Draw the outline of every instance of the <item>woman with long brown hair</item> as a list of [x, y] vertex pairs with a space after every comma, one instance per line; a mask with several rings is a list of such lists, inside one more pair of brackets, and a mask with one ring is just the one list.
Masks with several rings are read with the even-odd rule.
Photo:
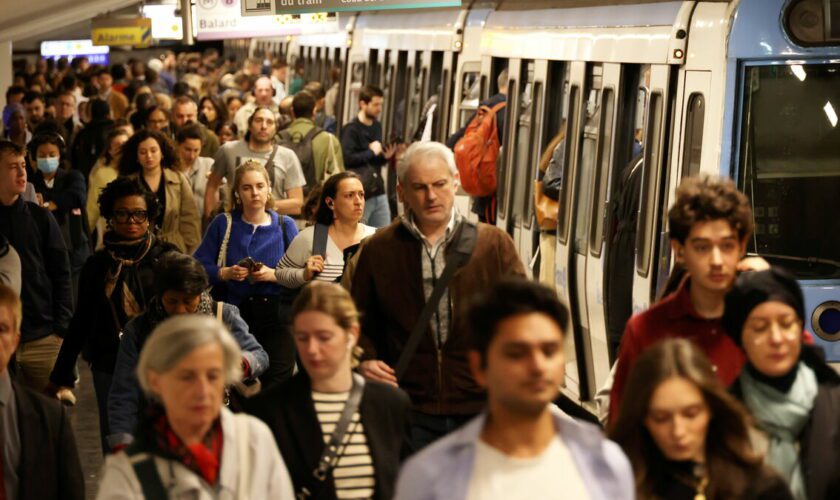
[[633, 465], [638, 498], [643, 499], [792, 499], [791, 493], [783, 480], [763, 464], [761, 457], [754, 453], [750, 444], [748, 416], [743, 408], [726, 390], [717, 378], [709, 361], [691, 341], [679, 339], [665, 341], [650, 348], [638, 358], [630, 374], [619, 416], [611, 429], [611, 438], [621, 445]]

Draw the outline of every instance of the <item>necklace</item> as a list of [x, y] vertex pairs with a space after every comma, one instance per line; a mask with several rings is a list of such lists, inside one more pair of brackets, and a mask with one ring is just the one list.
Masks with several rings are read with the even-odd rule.
[[694, 474], [697, 479], [696, 488], [696, 492], [694, 500], [706, 500], [706, 489], [708, 486], [709, 481], [708, 476], [702, 466], [696, 466], [695, 469]]

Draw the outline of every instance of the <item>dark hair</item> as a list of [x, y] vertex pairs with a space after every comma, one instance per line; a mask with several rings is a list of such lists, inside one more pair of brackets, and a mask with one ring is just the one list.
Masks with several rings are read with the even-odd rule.
[[145, 200], [147, 208], [148, 220], [152, 221], [157, 218], [159, 208], [156, 196], [142, 186], [139, 180], [133, 178], [123, 177], [118, 177], [103, 188], [98, 198], [98, 203], [102, 217], [107, 220], [112, 218], [115, 204], [118, 200], [133, 196], [140, 196]]
[[176, 252], [168, 252], [158, 261], [154, 268], [155, 273], [154, 282], [155, 291], [159, 299], [165, 291], [173, 291], [182, 292], [188, 295], [193, 296], [203, 293], [209, 285], [209, 280], [205, 269], [196, 259], [190, 256]]
[[18, 156], [26, 156], [26, 150], [24, 146], [21, 146], [14, 142], [7, 140], [0, 140], [0, 157], [4, 154], [12, 154]]
[[213, 126], [205, 116], [202, 111], [202, 108], [205, 101], [209, 101], [216, 112], [217, 117], [215, 121], [215, 124], [228, 121], [228, 112], [227, 108], [218, 97], [209, 95], [201, 98], [199, 102], [199, 121], [206, 126]]
[[121, 80], [126, 78], [127, 74], [126, 68], [121, 64], [115, 64], [110, 66], [110, 74], [114, 80]]
[[690, 177], [683, 180], [677, 189], [674, 203], [668, 212], [670, 237], [680, 243], [684, 244], [693, 226], [697, 223], [718, 220], [726, 220], [739, 235], [739, 240], [743, 240], [753, 233], [753, 221], [752, 212], [747, 197], [736, 188], [734, 182], [730, 179], [707, 176], [701, 177]]
[[[265, 106], [257, 106], [253, 112], [248, 118], [247, 122], [248, 126], [248, 130], [246, 132], [244, 136], [245, 141], [250, 141], [251, 134], [250, 131], [250, 127], [252, 123], [255, 118], [257, 113], [264, 110], [269, 112], [276, 122], [276, 117], [273, 111], [269, 108]], [[275, 126], [277, 125], [275, 122]]]
[[27, 146], [29, 150], [30, 155], [33, 159], [37, 158], [37, 152], [39, 147], [46, 144], [50, 144], [56, 146], [59, 151], [59, 158], [60, 168], [67, 169], [66, 160], [67, 162], [66, 143], [60, 133], [52, 131], [43, 131], [34, 135]]
[[166, 168], [176, 168], [178, 163], [178, 158], [174, 147], [171, 142], [166, 136], [159, 132], [144, 129], [135, 133], [123, 146], [118, 168], [120, 175], [126, 176], [139, 172], [142, 168], [138, 160], [137, 156], [140, 143], [148, 139], [154, 139], [158, 144], [161, 150], [162, 157], [161, 162], [161, 167]]
[[238, 128], [234, 122], [228, 121], [222, 122], [220, 121], [215, 127], [214, 131], [218, 136], [222, 128], [226, 126], [231, 129], [235, 137], [238, 133]]
[[110, 114], [111, 110], [109, 103], [102, 99], [98, 98], [94, 98], [89, 100], [91, 123], [95, 122], [99, 122], [107, 120]]
[[172, 104], [172, 110], [177, 106], [188, 105], [192, 105], [198, 107], [197, 103], [191, 96], [187, 94], [183, 94], [176, 97]]
[[338, 193], [339, 186], [342, 181], [348, 179], [356, 179], [362, 181], [361, 177], [356, 173], [352, 171], [343, 171], [330, 177], [323, 183], [317, 209], [315, 213], [315, 222], [320, 224], [329, 225], [333, 224], [334, 216], [333, 212], [327, 204], [326, 198], [335, 199]]
[[304, 90], [295, 94], [292, 104], [292, 107], [295, 118], [312, 118], [314, 112], [316, 101], [315, 97], [308, 91]]
[[185, 141], [191, 139], [195, 139], [199, 140], [203, 144], [205, 141], [205, 137], [203, 132], [201, 128], [198, 124], [189, 124], [179, 129], [177, 133], [175, 138], [176, 144], [181, 144]]
[[111, 156], [110, 151], [110, 147], [111, 143], [115, 138], [120, 136], [124, 136], [128, 137], [128, 135], [125, 131], [118, 129], [114, 129], [109, 132], [106, 137], [105, 146], [102, 155], [104, 160], [106, 164], [111, 164], [115, 158]]
[[23, 87], [18, 85], [12, 85], [7, 88], [5, 95], [7, 103], [9, 102], [12, 95], [22, 94], [26, 94], [27, 90]]
[[33, 91], [27, 91], [24, 95], [22, 102], [24, 104], [28, 104], [36, 100], [41, 100], [46, 105], [46, 100], [43, 94], [39, 92]]
[[142, 110], [138, 109], [137, 113], [139, 116], [139, 125], [141, 126], [135, 128], [146, 128], [149, 120], [151, 116], [154, 112], [158, 111], [162, 112], [165, 116], [167, 121], [171, 120], [168, 112], [163, 108], [156, 104], [154, 104]]
[[289, 67], [286, 61], [285, 58], [276, 58], [272, 61], [271, 68], [274, 69], [281, 69]]
[[322, 83], [317, 81], [310, 81], [301, 89], [309, 93], [317, 100], [323, 99], [325, 96], [325, 92], [324, 87]]
[[706, 491], [707, 498], [741, 498], [752, 476], [761, 472], [761, 458], [753, 453], [750, 441], [747, 412], [719, 381], [709, 360], [697, 346], [685, 339], [670, 339], [650, 347], [639, 356], [632, 367], [621, 400], [618, 417], [611, 427], [609, 436], [622, 447], [634, 469], [638, 498], [652, 498], [655, 483], [662, 479], [663, 471], [667, 470], [667, 460], [651, 436], [645, 424], [653, 394], [662, 383], [673, 377], [683, 378], [695, 386], [702, 394], [711, 415], [705, 442], [706, 464], [710, 483]]
[[384, 97], [384, 93], [381, 88], [373, 85], [367, 85], [361, 89], [359, 96], [359, 101], [369, 104], [373, 99], [375, 97]]
[[499, 324], [510, 317], [533, 313], [540, 313], [549, 317], [565, 335], [569, 319], [569, 310], [559, 300], [555, 291], [539, 283], [521, 278], [505, 278], [475, 299], [467, 311], [466, 320], [470, 333], [470, 349], [478, 352], [485, 360], [488, 348], [496, 334]]

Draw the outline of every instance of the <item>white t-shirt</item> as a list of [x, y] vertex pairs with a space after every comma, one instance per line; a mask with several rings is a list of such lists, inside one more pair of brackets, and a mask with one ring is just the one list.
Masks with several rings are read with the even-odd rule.
[[588, 491], [568, 449], [562, 440], [558, 435], [539, 456], [531, 458], [518, 458], [510, 457], [480, 440], [477, 442], [474, 467], [467, 491], [466, 500], [495, 500], [499, 499], [512, 500], [585, 500], [589, 498]]
[[[250, 149], [246, 140], [226, 142], [217, 152], [212, 167], [213, 174], [227, 179], [228, 185], [232, 187], [234, 183], [235, 170], [243, 163], [248, 160], [253, 160], [265, 166], [273, 149], [263, 152], [255, 152]], [[274, 180], [272, 195], [275, 200], [287, 198], [286, 191], [291, 189], [305, 186], [306, 183], [301, 164], [293, 150], [277, 145], [277, 150], [272, 161], [274, 168]]]

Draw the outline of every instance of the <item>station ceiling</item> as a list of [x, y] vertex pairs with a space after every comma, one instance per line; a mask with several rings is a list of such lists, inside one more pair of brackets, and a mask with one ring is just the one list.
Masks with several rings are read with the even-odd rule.
[[3, 14], [0, 20], [0, 41], [7, 41], [18, 42], [24, 40], [36, 40], [47, 37], [55, 38], [54, 34], [69, 30], [78, 29], [79, 23], [84, 23], [97, 16], [132, 5], [137, 4], [136, 0], [0, 0], [0, 10]]

